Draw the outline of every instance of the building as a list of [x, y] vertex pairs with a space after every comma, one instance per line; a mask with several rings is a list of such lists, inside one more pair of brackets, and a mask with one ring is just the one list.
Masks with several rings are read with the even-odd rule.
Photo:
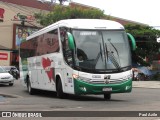
[[[51, 5], [50, 3], [46, 3], [40, 2], [37, 0], [1, 0], [0, 3], [0, 49], [0, 65], [17, 65], [18, 67], [19, 58], [18, 60], [19, 55], [19, 51], [18, 53], [19, 47], [19, 39], [25, 39], [29, 34], [31, 34], [40, 28], [43, 27], [39, 25], [34, 17], [34, 13], [43, 12], [45, 13], [50, 11], [52, 6]], [[124, 25], [129, 23], [134, 24], [143, 24], [141, 23], [140, 23], [110, 16], [111, 19], [116, 21], [119, 22]], [[72, 1], [69, 5], [72, 7], [81, 7], [85, 9], [86, 8], [92, 8], [96, 9], [94, 7], [88, 6], [81, 4], [73, 2]]]
[[[18, 39], [18, 35], [23, 37], [24, 38], [26, 37], [33, 32], [37, 30], [38, 30], [39, 27], [41, 27], [36, 21], [34, 17], [34, 13], [39, 12], [48, 12], [50, 7], [50, 4], [43, 4], [35, 0], [1, 0], [0, 3], [0, 46], [0, 65], [18, 65], [18, 48], [19, 46], [17, 41], [16, 43], [16, 36]], [[24, 26], [21, 25], [24, 24]], [[24, 23], [23, 21], [24, 18]]]

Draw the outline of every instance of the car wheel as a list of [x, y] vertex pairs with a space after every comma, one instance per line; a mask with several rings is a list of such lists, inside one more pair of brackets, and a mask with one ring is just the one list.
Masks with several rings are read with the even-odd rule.
[[9, 83], [9, 86], [13, 86], [14, 83]]
[[111, 93], [105, 93], [104, 96], [105, 101], [106, 100], [110, 100], [111, 98]]
[[18, 79], [18, 75], [17, 73], [15, 77], [16, 79], [17, 81]]

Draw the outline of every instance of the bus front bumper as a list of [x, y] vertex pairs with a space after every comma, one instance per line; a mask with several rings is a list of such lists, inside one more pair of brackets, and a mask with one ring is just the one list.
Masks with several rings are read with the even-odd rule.
[[127, 80], [123, 82], [116, 84], [92, 84], [76, 79], [74, 79], [74, 91], [76, 95], [87, 94], [97, 94], [112, 93], [120, 93], [131, 92], [132, 90], [132, 79]]

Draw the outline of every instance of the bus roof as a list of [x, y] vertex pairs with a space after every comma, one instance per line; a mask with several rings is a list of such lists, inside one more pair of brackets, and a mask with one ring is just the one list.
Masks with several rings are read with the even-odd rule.
[[76, 29], [104, 29], [102, 30], [106, 29], [105, 30], [109, 29], [107, 30], [116, 29], [114, 30], [119, 29], [124, 29], [124, 28], [120, 23], [113, 21], [109, 20], [97, 19], [68, 19], [64, 20], [61, 20], [46, 27], [34, 33], [27, 38], [27, 40], [35, 37], [39, 35], [43, 34], [52, 30], [58, 27], [66, 27]]

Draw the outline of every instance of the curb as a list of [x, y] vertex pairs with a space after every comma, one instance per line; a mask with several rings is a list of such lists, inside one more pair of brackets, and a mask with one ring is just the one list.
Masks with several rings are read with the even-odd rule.
[[133, 86], [133, 88], [142, 88], [155, 89], [160, 89], [160, 87], [153, 87], [141, 86]]
[[132, 84], [134, 88], [149, 88], [156, 89], [160, 89], [160, 81], [133, 81]]
[[22, 96], [10, 94], [2, 93], [0, 93], [0, 97], [1, 96], [9, 98], [24, 98]]

